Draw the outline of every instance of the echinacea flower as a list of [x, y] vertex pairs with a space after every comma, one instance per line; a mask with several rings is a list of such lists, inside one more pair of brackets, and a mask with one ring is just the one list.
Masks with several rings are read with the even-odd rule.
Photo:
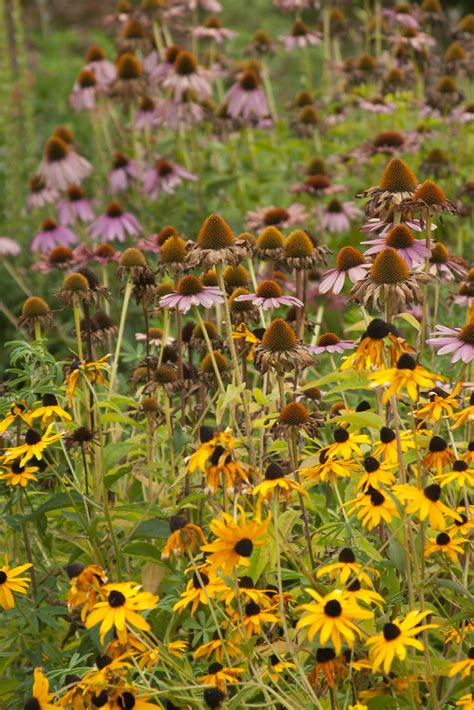
[[116, 240], [120, 242], [124, 242], [127, 236], [137, 236], [142, 230], [141, 226], [135, 216], [129, 212], [125, 212], [118, 202], [112, 201], [107, 207], [104, 213], [94, 220], [90, 227], [90, 232], [93, 239], [100, 239], [106, 242]]
[[218, 44], [222, 43], [226, 40], [232, 39], [236, 37], [237, 33], [223, 26], [219, 16], [215, 15], [210, 15], [203, 23], [192, 28], [191, 32], [193, 36], [199, 39], [208, 39], [212, 40]]
[[417, 363], [411, 355], [405, 353], [399, 357], [395, 367], [391, 368], [385, 368], [369, 374], [369, 378], [372, 387], [382, 386], [387, 388], [384, 393], [383, 402], [386, 403], [390, 399], [392, 395], [399, 395], [404, 388], [408, 395], [413, 401], [417, 401], [419, 394], [419, 388], [426, 388], [433, 387], [442, 376], [430, 372]]
[[29, 209], [37, 208], [37, 209], [41, 208], [47, 204], [53, 203], [58, 199], [59, 195], [58, 190], [48, 187], [45, 180], [41, 175], [35, 174], [29, 178], [29, 192], [27, 200], [27, 205]]
[[69, 99], [71, 107], [77, 112], [84, 110], [93, 110], [96, 104], [97, 88], [97, 80], [94, 71], [91, 69], [83, 68], [78, 74], [73, 86]]
[[182, 97], [187, 91], [191, 91], [200, 100], [206, 100], [211, 97], [212, 91], [210, 80], [210, 72], [199, 66], [194, 56], [189, 52], [182, 50], [177, 55], [170, 70], [162, 80], [162, 85], [165, 90], [172, 90], [174, 101], [181, 101]]
[[86, 69], [90, 69], [93, 71], [98, 83], [101, 84], [107, 85], [113, 82], [116, 77], [116, 68], [113, 62], [107, 60], [104, 50], [99, 45], [91, 45], [87, 51], [84, 60]]
[[66, 246], [77, 242], [77, 235], [67, 227], [56, 223], [53, 219], [49, 218], [42, 222], [41, 229], [34, 237], [31, 243], [31, 247], [32, 251], [47, 252], [57, 245]]
[[54, 694], [49, 692], [49, 681], [43, 673], [41, 668], [36, 667], [34, 671], [34, 681], [32, 691], [32, 695], [23, 706], [29, 710], [54, 710], [58, 706], [49, 701], [53, 701]]
[[265, 521], [251, 520], [247, 522], [245, 512], [240, 508], [240, 523], [236, 522], [229, 513], [221, 513], [221, 519], [215, 519], [211, 522], [209, 527], [218, 539], [201, 546], [201, 551], [207, 553], [207, 561], [211, 567], [224, 573], [232, 571], [239, 564], [248, 566], [250, 557], [255, 547], [264, 546], [266, 534], [271, 520], [270, 514]]
[[351, 649], [354, 645], [357, 637], [362, 638], [362, 632], [354, 622], [361, 620], [373, 618], [373, 612], [360, 608], [356, 602], [348, 598], [343, 591], [337, 589], [324, 596], [309, 588], [305, 591], [315, 600], [298, 608], [305, 612], [297, 623], [297, 628], [309, 627], [308, 632], [308, 638], [310, 643], [318, 633], [320, 642], [323, 646], [330, 638], [338, 654], [342, 649], [342, 638]]
[[349, 231], [351, 221], [360, 215], [361, 211], [351, 201], [342, 202], [334, 197], [324, 208], [321, 215], [321, 223], [322, 227], [332, 233], [339, 233]]
[[460, 360], [466, 364], [471, 362], [474, 358], [474, 322], [471, 322], [462, 328], [453, 328], [445, 326], [436, 325], [435, 330], [427, 340], [427, 344], [437, 349], [437, 355], [452, 354], [451, 362], [454, 363]]
[[410, 484], [398, 484], [393, 487], [392, 491], [400, 501], [406, 505], [405, 511], [408, 516], [416, 512], [421, 522], [428, 518], [429, 524], [433, 529], [442, 530], [446, 528], [446, 517], [456, 519], [460, 516], [443, 503], [440, 500], [442, 490], [439, 484], [432, 483], [427, 485], [422, 489]]
[[247, 212], [245, 219], [245, 226], [251, 231], [257, 231], [259, 234], [268, 227], [276, 227], [278, 230], [305, 225], [307, 221], [307, 214], [305, 206], [300, 203], [292, 203], [289, 207], [285, 208], [276, 207], [272, 205]]
[[320, 335], [315, 346], [309, 346], [310, 351], [315, 354], [328, 353], [332, 354], [337, 353], [341, 354], [345, 350], [354, 348], [355, 343], [351, 340], [346, 340], [340, 339], [335, 333], [328, 332]]
[[55, 190], [66, 190], [70, 184], [79, 184], [90, 175], [92, 168], [91, 164], [84, 158], [77, 153], [68, 143], [58, 136], [54, 135], [49, 138], [46, 144], [44, 152], [44, 156], [38, 168], [38, 175], [44, 179], [48, 188]]
[[369, 638], [366, 642], [371, 648], [369, 656], [372, 662], [372, 668], [375, 673], [383, 665], [384, 674], [389, 674], [395, 655], [403, 662], [407, 654], [407, 646], [422, 651], [424, 647], [421, 641], [415, 638], [421, 631], [438, 627], [438, 624], [421, 624], [420, 622], [433, 612], [425, 611], [411, 610], [403, 620], [397, 618], [385, 624], [381, 633]]
[[397, 208], [403, 201], [412, 197], [417, 187], [417, 180], [415, 175], [404, 161], [398, 158], [392, 158], [387, 165], [381, 178], [379, 186], [372, 187], [362, 193], [357, 197], [368, 197], [369, 199], [365, 207], [366, 214], [371, 217], [376, 217], [385, 220], [390, 211]]
[[321, 34], [310, 30], [308, 26], [300, 19], [297, 19], [294, 23], [288, 35], [282, 35], [279, 38], [288, 52], [296, 48], [303, 48], [316, 45], [321, 42]]
[[192, 306], [202, 306], [207, 309], [217, 304], [223, 303], [224, 299], [223, 295], [218, 287], [205, 287], [200, 279], [195, 276], [189, 275], [182, 278], [178, 283], [175, 292], [161, 297], [159, 303], [160, 307], [165, 308], [177, 308], [183, 313], [187, 313]]
[[45, 327], [53, 322], [53, 318], [51, 310], [45, 300], [37, 296], [31, 296], [25, 300], [22, 306], [22, 313], [18, 321], [18, 325], [21, 327], [26, 326], [31, 331], [35, 330], [36, 326]]
[[260, 283], [257, 288], [255, 293], [237, 296], [235, 299], [236, 302], [241, 302], [250, 301], [256, 306], [266, 310], [278, 307], [282, 305], [291, 306], [303, 307], [303, 303], [298, 298], [291, 296], [284, 296], [281, 288], [278, 283], [272, 280], [267, 280]]
[[424, 553], [427, 558], [436, 553], [439, 552], [448, 556], [451, 561], [455, 564], [459, 563], [458, 553], [463, 555], [464, 551], [462, 545], [470, 541], [466, 538], [452, 537], [446, 532], [441, 532], [433, 539], [428, 539], [427, 544], [426, 542]]
[[4, 455], [4, 461], [7, 463], [17, 459], [19, 460], [19, 465], [23, 466], [34, 457], [40, 460], [42, 459], [44, 450], [53, 443], [59, 440], [64, 435], [61, 433], [52, 433], [53, 424], [50, 424], [44, 432], [40, 433], [32, 428], [27, 430], [24, 437], [24, 443], [6, 449]]
[[85, 197], [84, 192], [78, 185], [70, 185], [66, 192], [65, 198], [60, 201], [57, 206], [59, 222], [63, 225], [73, 224], [78, 219], [82, 222], [88, 222], [94, 220], [94, 213], [92, 209], [90, 201]]
[[123, 192], [128, 189], [137, 176], [137, 165], [136, 161], [131, 159], [123, 152], [116, 152], [112, 157], [112, 168], [108, 176], [110, 192], [114, 193]]
[[307, 347], [299, 341], [293, 328], [283, 319], [279, 318], [272, 321], [265, 331], [260, 344], [256, 345], [253, 352], [256, 367], [262, 372], [266, 372], [271, 368], [287, 371], [303, 369], [311, 365], [315, 362]]
[[232, 86], [226, 94], [227, 110], [230, 116], [235, 117], [241, 117], [247, 121], [264, 117], [269, 114], [269, 108], [267, 99], [265, 93], [260, 85], [260, 81], [257, 75], [254, 71], [246, 71], [240, 77], [237, 83]]
[[155, 200], [160, 192], [168, 194], [173, 194], [175, 190], [184, 180], [197, 181], [197, 176], [191, 173], [181, 166], [166, 159], [158, 156], [153, 167], [145, 171], [143, 175], [143, 193], [149, 196], [150, 199]]
[[100, 639], [102, 644], [107, 633], [113, 628], [122, 642], [127, 639], [127, 624], [143, 631], [149, 631], [151, 627], [147, 621], [136, 612], [150, 609], [154, 609], [159, 598], [149, 592], [140, 592], [141, 586], [132, 582], [121, 582], [123, 583], [107, 584], [101, 588], [102, 595], [106, 595], [105, 601], [98, 601], [86, 617], [85, 626], [89, 629], [99, 624]]
[[431, 252], [426, 246], [424, 241], [415, 239], [406, 225], [399, 224], [392, 227], [392, 229], [381, 237], [361, 242], [362, 244], [373, 245], [364, 253], [368, 255], [377, 254], [387, 247], [392, 247], [400, 254], [405, 261], [409, 269], [422, 263], [431, 256]]
[[371, 268], [370, 264], [366, 263], [362, 254], [354, 247], [348, 246], [341, 249], [336, 258], [336, 267], [325, 272], [319, 285], [319, 291], [323, 294], [328, 293], [337, 294], [342, 291], [347, 275], [353, 284], [354, 284], [365, 278], [366, 270]]

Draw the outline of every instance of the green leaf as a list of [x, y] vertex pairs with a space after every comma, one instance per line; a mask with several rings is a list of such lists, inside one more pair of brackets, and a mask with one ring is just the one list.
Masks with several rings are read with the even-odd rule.
[[378, 414], [371, 412], [354, 412], [356, 413], [339, 416], [330, 421], [336, 423], [343, 421], [348, 423], [356, 428], [366, 427], [378, 430], [386, 423]]
[[35, 519], [40, 516], [53, 511], [74, 508], [75, 506], [82, 507], [83, 503], [82, 497], [76, 491], [72, 491], [69, 493], [59, 493], [52, 496], [35, 510], [22, 518], [22, 522], [26, 522]]
[[388, 551], [389, 559], [400, 573], [404, 575], [406, 566], [405, 562], [405, 555], [403, 547], [399, 541], [395, 537], [389, 542]]
[[150, 543], [144, 542], [133, 542], [124, 546], [123, 551], [127, 555], [156, 563], [157, 562], [161, 562], [161, 550], [156, 546]]
[[140, 522], [132, 533], [130, 539], [133, 540], [138, 537], [151, 538], [159, 538], [164, 539], [168, 537], [169, 533], [169, 525], [166, 520], [158, 518], [155, 518]]

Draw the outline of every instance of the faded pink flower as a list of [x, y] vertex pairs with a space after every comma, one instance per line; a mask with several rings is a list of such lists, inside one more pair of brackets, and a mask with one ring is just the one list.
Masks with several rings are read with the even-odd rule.
[[19, 244], [15, 241], [7, 237], [0, 237], [0, 256], [17, 256], [21, 252], [21, 248]]
[[187, 313], [192, 306], [202, 306], [207, 309], [215, 305], [223, 303], [224, 299], [223, 295], [218, 287], [205, 287], [200, 279], [194, 276], [185, 276], [178, 282], [176, 292], [168, 294], [160, 298], [159, 305], [163, 308], [176, 308], [183, 313]]
[[59, 192], [46, 186], [44, 178], [39, 175], [33, 175], [29, 180], [29, 194], [27, 200], [27, 204], [30, 209], [36, 208], [40, 208], [47, 204], [55, 202], [59, 196]]
[[333, 233], [344, 232], [350, 230], [350, 221], [356, 218], [362, 214], [361, 210], [351, 201], [343, 202], [334, 197], [325, 207], [321, 216], [321, 223], [323, 228]]
[[90, 175], [93, 166], [84, 158], [79, 155], [71, 146], [58, 136], [51, 136], [48, 140], [45, 147], [43, 160], [41, 162], [38, 169], [38, 174], [43, 177], [48, 187], [53, 189], [62, 190], [66, 190], [69, 185], [74, 184], [79, 184]]
[[48, 218], [42, 222], [40, 231], [34, 237], [31, 244], [32, 251], [47, 252], [57, 245], [66, 246], [77, 243], [77, 236], [67, 227], [63, 225], [59, 225], [55, 220]]
[[65, 197], [59, 202], [57, 207], [59, 222], [64, 225], [74, 224], [78, 218], [81, 222], [88, 222], [93, 220], [95, 216], [91, 206], [91, 202], [84, 195], [84, 191], [78, 185], [71, 185], [68, 189]]
[[169, 194], [173, 194], [176, 187], [180, 185], [184, 180], [197, 181], [197, 176], [191, 173], [184, 168], [164, 158], [158, 157], [153, 167], [145, 171], [143, 177], [143, 193], [148, 194], [151, 199], [155, 199], [161, 191]]
[[120, 204], [114, 201], [109, 204], [104, 214], [100, 215], [92, 224], [90, 228], [91, 236], [95, 239], [101, 239], [106, 242], [117, 240], [120, 242], [124, 242], [127, 236], [135, 236], [142, 231], [141, 226], [135, 216], [128, 212], [124, 212]]
[[116, 152], [112, 159], [112, 169], [109, 175], [109, 184], [110, 190], [113, 194], [126, 191], [129, 187], [132, 181], [136, 179], [137, 170], [137, 166], [135, 161], [128, 158], [126, 154], [122, 152]]
[[257, 119], [265, 117], [269, 114], [269, 107], [265, 93], [261, 87], [259, 79], [256, 73], [252, 71], [247, 71], [242, 74], [237, 83], [232, 86], [226, 94], [227, 108], [228, 114], [234, 118], [241, 117], [246, 120]]
[[297, 226], [303, 227], [307, 221], [308, 217], [305, 206], [300, 203], [294, 203], [286, 208], [280, 208], [275, 206], [261, 207], [255, 210], [247, 212], [245, 219], [246, 228], [252, 231], [261, 231], [269, 226], [274, 226], [280, 229], [285, 229]]
[[96, 104], [97, 86], [97, 82], [94, 71], [90, 69], [82, 69], [75, 82], [69, 98], [70, 105], [75, 111], [79, 112], [83, 110], [90, 110], [94, 108]]
[[474, 358], [474, 323], [472, 322], [461, 328], [453, 328], [437, 325], [435, 330], [427, 340], [427, 344], [437, 348], [437, 355], [452, 354], [451, 362], [454, 363], [460, 360], [466, 364], [471, 362]]

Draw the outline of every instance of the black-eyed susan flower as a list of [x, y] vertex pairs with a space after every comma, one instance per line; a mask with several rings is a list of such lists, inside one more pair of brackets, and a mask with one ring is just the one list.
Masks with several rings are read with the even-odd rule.
[[208, 688], [204, 691], [204, 700], [207, 706], [212, 710], [217, 710], [221, 708], [222, 704], [226, 697], [225, 692], [221, 689], [215, 686]]
[[193, 616], [200, 604], [208, 605], [210, 600], [214, 598], [225, 590], [226, 586], [223, 580], [209, 567], [204, 570], [196, 571], [188, 582], [185, 591], [180, 595], [180, 599], [173, 607], [173, 612], [177, 611], [191, 605], [191, 613]]
[[274, 611], [260, 605], [250, 600], [244, 607], [242, 617], [240, 617], [240, 614], [236, 613], [233, 620], [236, 626], [241, 623], [245, 630], [245, 634], [240, 634], [244, 640], [246, 634], [248, 638], [262, 633], [262, 625], [269, 624], [278, 623], [279, 619], [278, 615]]
[[225, 690], [227, 684], [233, 684], [239, 681], [240, 676], [244, 673], [244, 669], [237, 667], [226, 667], [216, 661], [209, 665], [206, 674], [197, 678], [198, 682], [203, 684], [214, 685]]
[[458, 383], [450, 394], [439, 387], [432, 388], [428, 394], [429, 400], [427, 403], [415, 411], [415, 416], [423, 422], [435, 423], [442, 418], [451, 418], [455, 409], [459, 408], [459, 403], [456, 398], [462, 387], [462, 383]]
[[231, 454], [235, 447], [236, 442], [229, 428], [222, 432], [214, 432], [209, 426], [203, 426], [200, 430], [200, 437], [201, 443], [194, 453], [185, 459], [185, 463], [187, 463], [191, 474], [196, 470], [199, 470], [204, 473], [208, 462], [213, 455], [217, 446]]
[[84, 621], [89, 612], [92, 610], [105, 584], [107, 584], [107, 575], [104, 569], [98, 565], [93, 564], [85, 566], [83, 563], [75, 562], [68, 565], [66, 569], [70, 582], [70, 586], [67, 598], [67, 605], [69, 610], [72, 611], [79, 608], [81, 611], [81, 619]]
[[[269, 665], [268, 674], [273, 681], [273, 682], [278, 683], [280, 676], [285, 673], [285, 671], [296, 668], [295, 664], [290, 661], [288, 661], [283, 657], [281, 657], [275, 654], [271, 654], [269, 658]], [[264, 676], [267, 674], [264, 672]]]
[[371, 382], [371, 386], [376, 387], [381, 386], [386, 387], [383, 398], [384, 404], [390, 399], [392, 395], [400, 395], [404, 389], [409, 397], [415, 402], [419, 396], [419, 388], [428, 388], [434, 386], [436, 380], [443, 379], [441, 375], [434, 374], [429, 372], [415, 361], [413, 357], [407, 353], [403, 353], [399, 358], [395, 367], [391, 368], [383, 368], [378, 371], [370, 373], [368, 376]]
[[465, 678], [471, 675], [474, 670], [474, 649], [472, 646], [468, 652], [466, 657], [459, 661], [452, 663], [448, 669], [447, 673], [448, 677], [453, 677], [458, 674], [460, 674], [461, 678]]
[[468, 401], [468, 405], [459, 412], [453, 415], [452, 420], [453, 418], [454, 423], [452, 427], [453, 430], [461, 426], [465, 423], [469, 422], [474, 421], [474, 392], [472, 392]]
[[395, 361], [404, 352], [412, 349], [402, 338], [398, 337], [398, 332], [392, 324], [387, 323], [381, 319], [375, 317], [368, 325], [366, 331], [362, 334], [360, 342], [354, 353], [348, 357], [344, 359], [340, 367], [341, 370], [345, 370], [351, 367], [356, 371], [363, 370], [369, 370], [373, 367], [379, 368], [383, 366], [385, 357], [390, 364]]
[[371, 530], [383, 521], [387, 524], [390, 524], [393, 518], [399, 518], [400, 516], [396, 505], [389, 494], [375, 489], [368, 489], [365, 493], [361, 494], [356, 498], [344, 504], [342, 507], [348, 507], [348, 513], [351, 515], [358, 510], [356, 518], [361, 521], [363, 526]]
[[25, 489], [31, 481], [37, 481], [37, 478], [34, 474], [40, 469], [36, 466], [28, 466], [24, 467], [20, 465], [19, 460], [12, 462], [6, 469], [6, 473], [0, 475], [0, 480], [4, 480], [8, 486], [19, 486]]
[[365, 570], [372, 573], [375, 576], [379, 576], [377, 571], [371, 567], [365, 567], [362, 571], [362, 565], [356, 562], [356, 558], [351, 548], [345, 547], [339, 553], [337, 562], [330, 563], [318, 569], [316, 573], [317, 578], [327, 575], [331, 579], [338, 577], [341, 585], [344, 585], [351, 578], [360, 578], [367, 586], [372, 586], [372, 580]]
[[422, 488], [409, 484], [398, 484], [393, 487], [393, 492], [401, 502], [406, 504], [405, 511], [408, 515], [416, 513], [422, 523], [427, 518], [432, 529], [444, 530], [446, 526], [446, 522], [445, 518], [459, 518], [458, 514], [440, 501], [442, 489], [438, 483], [432, 483]]
[[226, 628], [221, 627], [220, 634], [216, 631], [214, 633], [211, 641], [202, 644], [195, 650], [193, 655], [195, 659], [203, 658], [207, 660], [213, 655], [217, 661], [222, 662], [225, 655], [229, 658], [240, 658], [242, 655], [242, 651], [238, 644], [235, 643], [231, 637], [226, 637]]
[[474, 522], [471, 508], [467, 508], [466, 505], [461, 505], [456, 508], [456, 512], [459, 517], [453, 520], [453, 525], [448, 527], [446, 530], [449, 534], [454, 534], [457, 532], [463, 535], [468, 535], [474, 528]]
[[71, 415], [64, 410], [58, 403], [58, 401], [55, 395], [50, 393], [48, 393], [42, 396], [41, 405], [33, 410], [31, 413], [31, 418], [36, 419], [41, 417], [41, 426], [44, 427], [53, 422], [55, 418], [67, 422], [72, 421]]
[[315, 600], [298, 608], [305, 612], [297, 623], [297, 628], [309, 627], [308, 632], [308, 638], [310, 643], [318, 633], [320, 642], [323, 646], [330, 638], [337, 653], [341, 652], [343, 638], [351, 649], [357, 637], [362, 638], [362, 632], [353, 622], [373, 618], [373, 612], [360, 608], [356, 602], [352, 600], [341, 590], [335, 590], [324, 596], [312, 589], [307, 588], [307, 593]]
[[240, 490], [242, 484], [248, 482], [252, 469], [249, 465], [236, 459], [232, 453], [230, 453], [218, 445], [214, 450], [206, 470], [206, 480], [205, 493], [215, 493], [224, 485], [227, 492], [232, 493], [236, 490]]
[[24, 437], [24, 443], [14, 447], [6, 449], [4, 456], [4, 462], [7, 463], [12, 461], [18, 459], [20, 466], [23, 466], [29, 461], [34, 458], [41, 460], [43, 457], [43, 452], [52, 444], [60, 439], [64, 435], [61, 433], [53, 433], [51, 424], [42, 434], [32, 428], [27, 430]]
[[331, 688], [335, 688], [338, 679], [345, 677], [347, 670], [347, 663], [344, 656], [337, 656], [333, 648], [329, 647], [319, 647], [316, 651], [316, 663], [308, 675], [308, 680], [312, 685], [317, 687], [321, 685]]
[[126, 689], [121, 689], [116, 698], [116, 706], [122, 710], [146, 710], [156, 710], [157, 704], [148, 702], [151, 698], [151, 695], [139, 695], [139, 692], [131, 687], [127, 687]]
[[[375, 442], [373, 453], [374, 457], [383, 457], [385, 463], [398, 463], [398, 448], [397, 439], [395, 431], [388, 427], [384, 426], [380, 430], [379, 440]], [[415, 448], [415, 443], [413, 435], [409, 430], [402, 430], [400, 433], [400, 447], [403, 454], [409, 450]]]
[[362, 464], [365, 471], [359, 480], [356, 486], [356, 492], [361, 489], [372, 488], [379, 489], [380, 486], [389, 487], [395, 482], [395, 477], [393, 471], [397, 464], [386, 462], [380, 463], [377, 459], [371, 456], [363, 458]]
[[451, 537], [447, 532], [441, 532], [435, 538], [429, 539], [425, 546], [425, 557], [428, 557], [438, 552], [447, 555], [456, 565], [459, 561], [458, 554], [463, 554], [464, 551], [462, 545], [468, 542], [468, 538], [454, 537], [456, 536]]
[[325, 450], [326, 456], [330, 459], [340, 457], [346, 461], [350, 460], [353, 456], [362, 456], [361, 444], [370, 444], [370, 440], [367, 435], [357, 433], [357, 431], [351, 432], [344, 428], [339, 427], [334, 430], [333, 435], [334, 443], [328, 446]]
[[374, 673], [382, 666], [385, 674], [389, 674], [395, 655], [402, 661], [407, 657], [407, 647], [412, 647], [418, 650], [423, 651], [423, 643], [414, 637], [424, 630], [438, 627], [436, 624], [423, 624], [421, 623], [432, 611], [411, 610], [402, 621], [398, 618], [385, 624], [381, 633], [367, 639], [366, 644], [371, 647], [369, 653]]
[[78, 385], [80, 376], [84, 375], [89, 382], [105, 386], [105, 382], [104, 373], [108, 371], [109, 367], [107, 360], [110, 355], [106, 355], [96, 361], [82, 361], [76, 360], [72, 363], [66, 378], [66, 395], [69, 406], [72, 406], [72, 402]]
[[268, 466], [265, 472], [264, 480], [252, 489], [253, 496], [258, 496], [260, 500], [269, 500], [275, 492], [288, 500], [293, 490], [302, 495], [307, 495], [307, 492], [303, 489], [301, 485], [294, 480], [287, 477], [283, 469], [279, 464], [272, 462]]
[[459, 459], [454, 461], [451, 471], [434, 476], [434, 480], [439, 481], [442, 488], [451, 483], [456, 483], [459, 488], [466, 486], [470, 487], [474, 487], [474, 468], [470, 468], [467, 462]]
[[260, 547], [264, 545], [267, 532], [271, 518], [270, 513], [265, 521], [253, 520], [247, 522], [244, 510], [240, 506], [240, 523], [236, 522], [229, 513], [221, 513], [221, 519], [214, 519], [210, 524], [210, 529], [218, 539], [201, 546], [201, 551], [207, 553], [207, 561], [212, 568], [217, 569], [224, 573], [231, 571], [240, 564], [248, 566], [250, 557], [255, 547]]
[[26, 594], [30, 579], [27, 577], [19, 577], [23, 572], [32, 567], [31, 562], [12, 569], [9, 565], [6, 557], [5, 562], [0, 569], [0, 606], [6, 610], [14, 608], [15, 604], [14, 593]]
[[354, 600], [357, 602], [362, 602], [368, 605], [374, 604], [382, 608], [385, 599], [378, 593], [371, 589], [363, 589], [359, 579], [356, 579], [346, 586], [345, 592], [349, 598]]
[[20, 402], [15, 402], [10, 406], [10, 410], [0, 423], [0, 434], [5, 432], [11, 426], [16, 422], [24, 422], [28, 427], [32, 427], [31, 412], [27, 411], [26, 401], [18, 401]]
[[263, 607], [267, 607], [271, 606], [271, 602], [265, 590], [259, 589], [256, 588], [251, 577], [247, 575], [243, 575], [237, 579], [237, 588], [234, 586], [227, 586], [222, 594], [222, 598], [226, 605], [226, 606], [230, 606], [233, 600], [238, 597], [242, 598], [243, 604], [252, 601], [257, 603]]
[[441, 436], [435, 435], [430, 439], [428, 447], [428, 452], [422, 461], [424, 467], [435, 471], [439, 475], [442, 473], [444, 468], [448, 465], [454, 464], [455, 457], [451, 448]]
[[26, 702], [24, 706], [25, 710], [54, 710], [57, 706], [51, 702], [53, 699], [53, 694], [49, 692], [49, 681], [43, 673], [41, 668], [37, 667], [34, 671], [34, 680], [31, 697]]
[[170, 534], [164, 547], [162, 553], [162, 559], [166, 560], [172, 555], [178, 556], [184, 554], [188, 551], [192, 553], [198, 541], [203, 545], [205, 541], [205, 537], [200, 527], [187, 521], [184, 517], [177, 515], [172, 515], [169, 520]]
[[338, 478], [347, 478], [360, 469], [355, 459], [338, 459], [328, 456], [326, 447], [319, 452], [319, 464], [305, 468], [300, 469], [300, 473], [301, 477], [313, 483], [319, 483], [327, 481], [334, 484]]
[[141, 585], [130, 582], [103, 585], [101, 591], [106, 597], [105, 601], [98, 601], [86, 617], [85, 625], [88, 630], [100, 623], [100, 639], [102, 644], [106, 634], [114, 627], [119, 640], [126, 639], [127, 625], [137, 628], [143, 631], [150, 631], [150, 624], [136, 612], [155, 608], [158, 597], [148, 592], [140, 592]]

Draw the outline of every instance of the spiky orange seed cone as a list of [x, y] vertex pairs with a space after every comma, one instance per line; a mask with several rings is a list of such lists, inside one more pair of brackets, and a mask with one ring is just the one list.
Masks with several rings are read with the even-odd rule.
[[378, 254], [371, 268], [371, 277], [374, 282], [378, 284], [394, 284], [406, 280], [409, 274], [409, 270], [404, 260], [396, 250], [391, 247], [387, 247]]
[[224, 249], [233, 245], [235, 241], [234, 233], [225, 220], [220, 215], [213, 213], [204, 222], [198, 236], [198, 244], [204, 249], [213, 249], [215, 250]]
[[294, 331], [291, 327], [285, 320], [278, 318], [273, 321], [268, 327], [265, 332], [262, 341], [262, 343], [265, 349], [271, 352], [287, 352], [292, 350], [297, 344], [297, 337]]
[[411, 192], [415, 190], [417, 185], [417, 180], [415, 175], [404, 161], [398, 158], [392, 158], [387, 165], [383, 173], [380, 183], [380, 187], [387, 191], [392, 193], [405, 192]]

